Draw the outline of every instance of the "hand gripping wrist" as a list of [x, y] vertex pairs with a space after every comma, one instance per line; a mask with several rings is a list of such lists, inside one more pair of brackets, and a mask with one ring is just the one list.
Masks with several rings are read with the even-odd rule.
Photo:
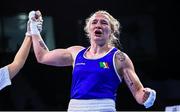
[[30, 21], [30, 31], [31, 35], [40, 35], [40, 33], [38, 29], [38, 22], [34, 21]]
[[35, 18], [35, 11], [30, 11], [28, 16], [29, 20], [33, 20], [31, 19]]
[[41, 15], [36, 14], [36, 11], [31, 11], [29, 14], [28, 18], [29, 18], [28, 24], [27, 27], [27, 35], [30, 35], [28, 34], [33, 35], [40, 35], [40, 33], [42, 30], [42, 23], [43, 21]]
[[145, 108], [148, 108], [152, 106], [153, 105], [156, 98], [156, 91], [154, 90], [150, 90], [150, 93], [148, 99], [144, 102], [143, 106], [144, 104]]

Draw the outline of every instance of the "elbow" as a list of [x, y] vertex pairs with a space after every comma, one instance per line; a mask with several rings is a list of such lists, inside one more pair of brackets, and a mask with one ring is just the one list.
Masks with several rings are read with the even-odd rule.
[[44, 64], [43, 63], [43, 58], [41, 57], [36, 57], [38, 63]]
[[38, 55], [40, 56], [36, 56], [37, 62], [41, 64], [46, 64], [47, 63], [47, 59], [46, 59], [45, 55]]
[[38, 53], [39, 54], [35, 54], [37, 62], [43, 64], [43, 60], [44, 54]]
[[15, 61], [15, 60], [10, 64], [9, 63], [8, 68], [10, 79], [12, 79], [23, 67], [24, 63], [20, 61]]

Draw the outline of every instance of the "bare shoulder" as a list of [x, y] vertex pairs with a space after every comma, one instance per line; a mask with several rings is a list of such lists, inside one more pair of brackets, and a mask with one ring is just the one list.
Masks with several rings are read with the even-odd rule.
[[126, 66], [126, 67], [130, 64], [132, 63], [131, 60], [127, 54], [119, 50], [118, 50], [115, 57], [118, 68], [121, 69], [121, 68]]
[[83, 49], [86, 47], [80, 46], [72, 46], [66, 49], [72, 54], [73, 58], [75, 58], [78, 53]]
[[81, 46], [72, 46], [66, 49], [68, 50], [72, 53], [74, 53], [78, 52], [83, 49], [85, 48]]
[[123, 52], [119, 50], [118, 50], [116, 54], [116, 56], [115, 56], [118, 61], [124, 61], [126, 57], [126, 54]]

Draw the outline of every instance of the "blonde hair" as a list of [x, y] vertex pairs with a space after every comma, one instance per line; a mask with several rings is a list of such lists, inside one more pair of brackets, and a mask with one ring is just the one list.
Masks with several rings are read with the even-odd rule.
[[119, 28], [120, 28], [120, 24], [118, 20], [117, 20], [111, 15], [106, 11], [102, 10], [100, 10], [96, 12], [90, 15], [91, 16], [86, 19], [86, 24], [84, 28], [85, 31], [88, 38], [89, 38], [90, 34], [89, 36], [89, 32], [90, 20], [97, 14], [102, 14], [107, 16], [110, 24], [111, 26], [110, 25], [112, 32], [110, 35], [110, 39], [109, 44], [113, 46], [117, 45], [115, 44], [120, 44], [118, 37], [120, 33]]

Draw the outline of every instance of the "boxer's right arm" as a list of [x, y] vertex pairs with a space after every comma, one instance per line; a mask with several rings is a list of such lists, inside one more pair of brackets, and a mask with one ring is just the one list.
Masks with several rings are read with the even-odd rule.
[[41, 37], [41, 36], [36, 35], [32, 35], [33, 46], [35, 54], [36, 57], [38, 62], [43, 64], [57, 66], [68, 66], [72, 65], [73, 61], [73, 58], [71, 52], [68, 51], [70, 50], [64, 49], [57, 49], [50, 51], [49, 51]]
[[33, 45], [34, 50], [35, 54], [36, 57], [38, 62], [43, 64], [55, 66], [68, 66], [73, 65], [74, 56], [74, 52], [78, 51], [78, 47], [71, 47], [67, 49], [57, 49], [50, 51], [49, 50], [45, 43], [44, 42], [37, 28], [37, 24], [34, 22], [37, 22], [31, 19], [32, 22], [30, 24], [31, 33]]

